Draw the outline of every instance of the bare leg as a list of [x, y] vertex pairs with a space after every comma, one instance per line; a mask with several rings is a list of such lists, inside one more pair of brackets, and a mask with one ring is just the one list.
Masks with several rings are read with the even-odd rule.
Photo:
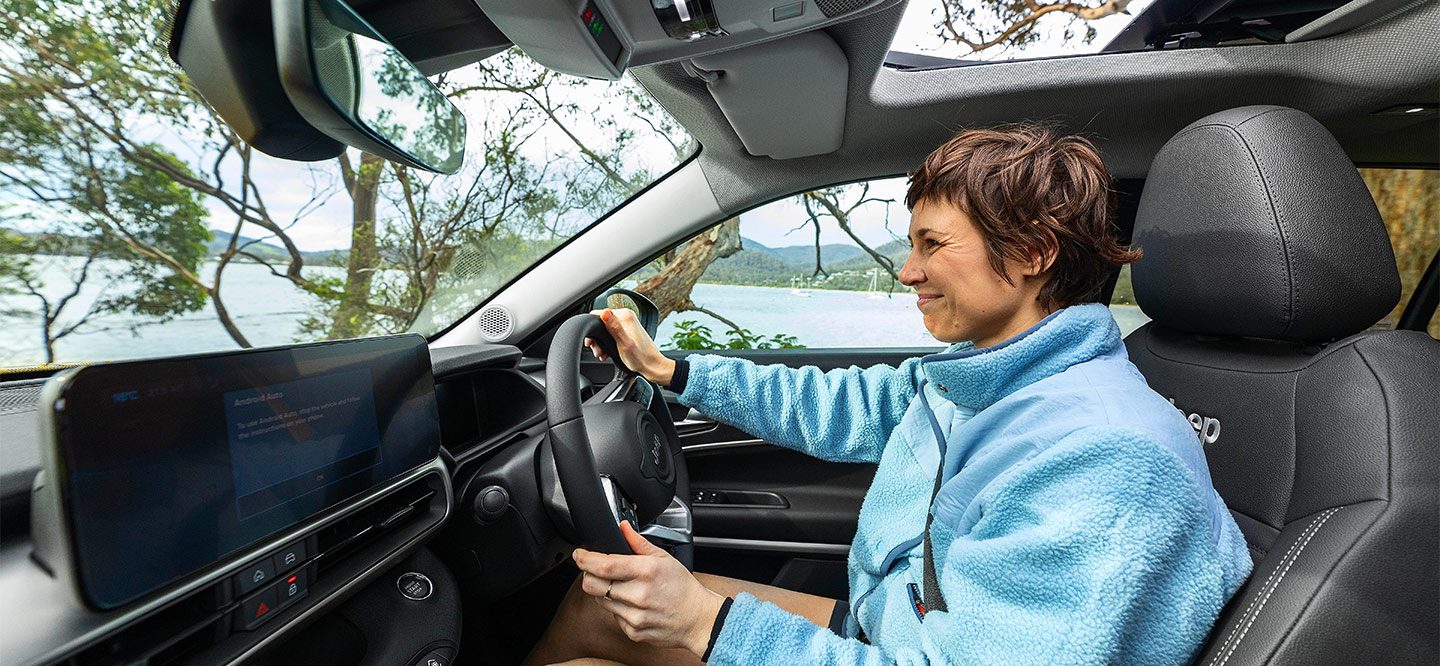
[[[528, 666], [559, 663], [588, 664], [620, 663], [631, 666], [670, 665], [697, 665], [702, 664], [694, 654], [682, 649], [664, 649], [646, 644], [633, 642], [623, 633], [614, 617], [581, 590], [578, 577], [563, 601], [553, 621], [524, 663]], [[746, 592], [805, 618], [818, 626], [827, 626], [835, 606], [836, 600], [732, 578], [696, 573], [696, 578], [706, 587], [720, 594], [733, 597], [740, 592]]]

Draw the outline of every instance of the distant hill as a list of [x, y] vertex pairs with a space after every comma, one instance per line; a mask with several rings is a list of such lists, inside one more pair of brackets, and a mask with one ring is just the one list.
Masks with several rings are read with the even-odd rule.
[[[814, 245], [797, 245], [774, 248], [742, 236], [742, 250], [731, 256], [717, 260], [709, 266], [700, 281], [708, 283], [766, 286], [790, 286], [795, 279], [809, 280], [815, 271]], [[869, 289], [868, 271], [877, 265], [869, 254], [857, 246], [841, 244], [827, 244], [821, 246], [822, 265], [831, 277], [813, 282], [813, 287], [836, 289]], [[908, 249], [902, 242], [892, 241], [876, 249], [894, 261], [897, 269], [902, 265]], [[884, 289], [888, 281], [882, 277], [879, 288]]]
[[[898, 273], [909, 252], [909, 246], [903, 241], [895, 240], [876, 247], [875, 250], [892, 261], [896, 271]], [[835, 263], [833, 270], [867, 270], [876, 264], [873, 258], [867, 253], [857, 247], [855, 257]], [[832, 269], [827, 263], [826, 268]]]
[[[257, 239], [240, 235], [238, 242], [241, 245], [252, 243], [244, 251], [269, 261], [288, 261], [289, 254], [280, 243], [270, 241], [252, 242]], [[343, 264], [347, 255], [347, 250], [303, 251], [299, 252], [308, 264]], [[211, 256], [218, 256], [228, 245], [232, 236], [229, 232], [213, 230], [214, 238], [207, 245]]]

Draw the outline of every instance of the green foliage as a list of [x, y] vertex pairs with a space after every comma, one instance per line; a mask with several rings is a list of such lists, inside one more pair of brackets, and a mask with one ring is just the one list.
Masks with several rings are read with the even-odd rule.
[[[212, 239], [207, 224], [208, 211], [201, 204], [197, 193], [176, 183], [170, 176], [146, 165], [127, 163], [98, 186], [110, 187], [104, 203], [98, 206], [90, 201], [81, 202], [76, 209], [89, 213], [97, 220], [104, 246], [101, 251], [105, 257], [125, 260], [124, 268], [111, 276], [131, 286], [123, 293], [104, 299], [103, 308], [112, 312], [129, 311], [139, 315], [167, 320], [177, 315], [202, 309], [206, 302], [206, 291], [171, 269], [176, 264], [192, 274], [197, 273], [208, 254], [207, 243]], [[189, 168], [175, 156], [159, 146], [152, 145], [147, 148], [176, 171], [188, 174]], [[168, 265], [152, 256], [154, 252], [164, 253], [175, 263]], [[135, 248], [137, 243], [147, 249], [142, 251]]]
[[[25, 286], [34, 282], [34, 260], [31, 255], [32, 245], [26, 237], [13, 231], [0, 226], [0, 297], [17, 295], [25, 293]], [[0, 316], [21, 316], [28, 313], [16, 309], [0, 308]]]
[[744, 328], [727, 330], [725, 341], [716, 341], [710, 328], [693, 320], [685, 320], [677, 323], [677, 329], [669, 341], [673, 348], [683, 350], [748, 349], [781, 349], [804, 348], [794, 335], [774, 334], [767, 338]]

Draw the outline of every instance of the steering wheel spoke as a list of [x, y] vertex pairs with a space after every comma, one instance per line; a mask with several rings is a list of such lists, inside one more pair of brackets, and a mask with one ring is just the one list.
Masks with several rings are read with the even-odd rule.
[[655, 521], [640, 530], [640, 534], [658, 545], [667, 546], [687, 546], [693, 544], [693, 518], [690, 507], [680, 497], [672, 498], [670, 506], [657, 517]]
[[582, 402], [583, 406], [587, 407], [623, 399], [637, 380], [637, 375], [621, 372], [608, 383], [596, 391], [593, 395]]

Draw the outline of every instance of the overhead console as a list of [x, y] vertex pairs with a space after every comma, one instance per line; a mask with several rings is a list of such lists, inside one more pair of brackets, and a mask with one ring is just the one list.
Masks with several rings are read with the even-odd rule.
[[283, 628], [320, 613], [409, 553], [439, 528], [451, 509], [448, 467], [440, 456], [440, 433], [429, 353], [423, 337], [408, 335], [87, 366], [52, 377], [41, 392], [43, 469], [31, 497], [33, 552], [0, 551], [5, 616], [14, 622], [3, 630], [3, 652], [23, 664], [63, 659], [161, 663], [221, 663], [257, 654], [276, 639]]
[[700, 56], [741, 47], [771, 38], [805, 32], [827, 23], [883, 5], [894, 4], [895, 0], [652, 0], [648, 2], [617, 2], [613, 0], [475, 0], [490, 21], [525, 53], [543, 65], [561, 72], [598, 79], [617, 79], [630, 67]]

